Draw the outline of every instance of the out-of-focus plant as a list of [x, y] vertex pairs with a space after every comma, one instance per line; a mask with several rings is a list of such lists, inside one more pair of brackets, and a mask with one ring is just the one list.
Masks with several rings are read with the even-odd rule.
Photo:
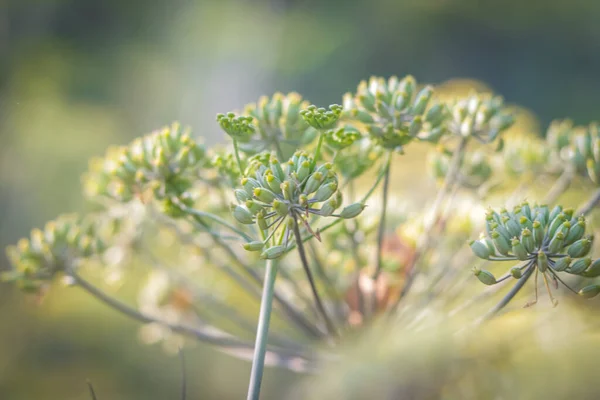
[[[7, 250], [13, 267], [3, 277], [28, 291], [43, 294], [55, 278], [84, 290], [113, 309], [144, 323], [139, 335], [147, 342], [162, 341], [168, 348], [178, 349], [184, 336], [204, 341], [229, 354], [253, 361], [248, 398], [258, 399], [264, 364], [300, 371], [316, 370], [326, 361], [340, 358], [338, 350], [350, 331], [372, 327], [377, 319], [399, 319], [408, 328], [422, 325], [432, 313], [460, 314], [476, 307], [494, 291], [465, 298], [465, 288], [471, 280], [459, 279], [472, 268], [478, 280], [497, 289], [516, 278], [513, 288], [477, 322], [488, 320], [509, 304], [533, 275], [537, 302], [537, 278], [541, 275], [554, 306], [558, 303], [550, 288], [564, 287], [587, 299], [600, 293], [600, 285], [592, 283], [574, 291], [572, 281], [600, 277], [600, 261], [587, 257], [594, 245], [586, 217], [600, 201], [599, 190], [578, 210], [506, 200], [503, 190], [515, 187], [515, 196], [534, 180], [551, 182], [543, 201], [552, 204], [576, 181], [592, 186], [600, 181], [600, 135], [596, 124], [583, 129], [565, 121], [552, 123], [545, 138], [508, 132], [516, 118], [500, 97], [480, 92], [449, 101], [438, 99], [432, 86], [421, 87], [410, 75], [402, 79], [374, 77], [359, 84], [355, 93], [343, 95], [342, 104], [321, 109], [295, 93], [267, 96], [238, 112], [219, 114], [216, 121], [231, 140], [231, 146], [207, 149], [176, 123], [122, 146], [109, 149], [104, 157], [92, 160], [83, 181], [84, 191], [95, 211], [84, 216], [63, 216]], [[429, 149], [428, 167], [438, 186], [437, 193], [413, 210], [389, 190], [395, 174], [412, 146]], [[137, 286], [139, 307], [133, 307], [84, 276], [103, 268], [112, 282], [126, 276], [129, 264], [145, 266], [146, 282]], [[509, 271], [497, 279], [486, 265], [480, 265], [464, 242], [479, 228], [486, 230], [479, 240], [470, 242], [471, 251], [486, 264], [512, 262]], [[505, 209], [484, 213], [483, 200], [504, 202]], [[259, 312], [258, 320], [248, 315], [248, 309]]]

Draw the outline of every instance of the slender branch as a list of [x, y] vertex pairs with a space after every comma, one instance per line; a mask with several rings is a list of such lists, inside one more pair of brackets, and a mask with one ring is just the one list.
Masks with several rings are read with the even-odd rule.
[[[382, 206], [379, 222], [377, 237], [376, 269], [372, 277], [372, 281], [376, 282], [381, 273], [383, 265], [383, 242], [385, 230], [386, 215], [389, 191], [389, 185], [391, 169], [392, 152], [389, 151], [385, 167], [385, 172], [382, 193]], [[372, 310], [373, 314], [376, 310], [376, 301], [377, 291], [373, 289], [372, 300]]]
[[337, 332], [324, 306], [318, 293], [312, 273], [309, 267], [307, 258], [299, 228], [299, 225], [297, 221], [298, 215], [294, 215], [294, 220], [293, 229], [301, 262], [310, 284], [311, 289], [318, 309], [326, 324], [328, 332], [333, 335], [337, 335]]
[[91, 398], [93, 399], [91, 400], [98, 400], [93, 387], [92, 383], [88, 380], [87, 383]]
[[324, 136], [324, 133], [320, 131], [319, 133], [319, 137], [317, 147], [315, 152], [314, 161], [315, 163], [318, 162], [318, 158], [319, 160], [322, 145]]
[[240, 175], [244, 176], [244, 170], [241, 159], [239, 153], [239, 148], [237, 140], [234, 139], [233, 142], [234, 152], [237, 162], [240, 173]]
[[[72, 268], [68, 268], [66, 272], [74, 280], [75, 284], [106, 305], [126, 316], [143, 323], [157, 323], [168, 327], [171, 331], [193, 337], [200, 341], [215, 345], [219, 350], [238, 358], [246, 360], [251, 359], [251, 352], [253, 348], [253, 344], [239, 339], [209, 325], [205, 325], [201, 327], [195, 327], [167, 322], [141, 312], [134, 308], [120, 301], [109, 296], [76, 273]], [[266, 361], [268, 365], [283, 367], [295, 370], [308, 371], [312, 369], [316, 360], [313, 355], [305, 351], [301, 352], [287, 348], [267, 349]]]
[[481, 318], [481, 322], [491, 319], [495, 314], [507, 305], [516, 295], [522, 288], [528, 280], [532, 274], [537, 268], [532, 262], [529, 267], [523, 275], [511, 289], [503, 299], [491, 309]]
[[569, 163], [565, 168], [561, 175], [556, 181], [552, 187], [548, 192], [544, 200], [545, 203], [550, 204], [554, 203], [569, 187], [572, 182], [575, 175], [575, 168], [573, 164]]
[[178, 206], [184, 212], [195, 216], [204, 218], [212, 220], [226, 227], [243, 238], [247, 242], [251, 242], [252, 238], [247, 234], [234, 225], [214, 214], [188, 207], [183, 204], [179, 202]]
[[181, 385], [181, 400], [186, 400], [187, 394], [187, 380], [186, 373], [185, 358], [182, 350], [180, 348], [179, 352], [181, 365], [182, 378]]
[[578, 210], [577, 214], [580, 215], [582, 214], [585, 215], [589, 214], [593, 209], [597, 207], [600, 202], [600, 189], [594, 193], [582, 207]]
[[441, 205], [453, 186], [463, 160], [466, 147], [468, 141], [466, 137], [461, 137], [460, 141], [455, 151], [442, 186], [439, 190], [431, 210], [431, 221], [426, 225], [425, 230], [413, 257], [410, 264], [406, 268], [408, 272], [406, 276], [406, 280], [400, 293], [394, 304], [391, 308], [391, 312], [395, 311], [400, 303], [410, 290], [418, 271], [416, 264], [429, 247], [432, 231], [438, 220], [439, 209]]
[[255, 344], [247, 400], [259, 400], [260, 388], [263, 374], [268, 337], [274, 290], [277, 272], [278, 267], [276, 261], [271, 260], [267, 260], [265, 276], [259, 317]]
[[[321, 331], [317, 328], [297, 309], [291, 304], [279, 293], [275, 291], [274, 297], [277, 302], [284, 310], [286, 315], [291, 321], [296, 323], [306, 333], [311, 337], [316, 338], [322, 337]], [[263, 282], [259, 275], [253, 269], [243, 262], [231, 248], [221, 238], [211, 235], [215, 243], [225, 251], [232, 261], [239, 265], [246, 273], [258, 286], [263, 285]], [[199, 217], [195, 216], [196, 221], [205, 227], [206, 223]]]
[[337, 316], [340, 321], [344, 321], [344, 313], [342, 308], [342, 304], [338, 301], [338, 294], [333, 283], [327, 274], [317, 251], [316, 247], [314, 246], [314, 242], [308, 242], [308, 247], [311, 253], [312, 258], [314, 261], [315, 268], [320, 278], [323, 282], [325, 286], [329, 296], [334, 303]]

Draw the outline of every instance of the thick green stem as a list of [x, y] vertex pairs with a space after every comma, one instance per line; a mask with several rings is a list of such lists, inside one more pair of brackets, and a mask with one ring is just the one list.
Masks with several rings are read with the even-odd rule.
[[273, 300], [274, 290], [277, 272], [277, 263], [273, 260], [267, 260], [265, 276], [263, 289], [256, 337], [248, 393], [247, 400], [258, 400], [259, 398], [265, 360], [269, 327]]

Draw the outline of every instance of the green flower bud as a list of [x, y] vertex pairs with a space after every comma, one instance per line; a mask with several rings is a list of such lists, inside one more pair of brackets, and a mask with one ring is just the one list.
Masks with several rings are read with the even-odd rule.
[[553, 221], [558, 215], [562, 213], [562, 206], [558, 205], [553, 208], [553, 209], [549, 214], [547, 221]]
[[490, 255], [490, 250], [485, 243], [480, 240], [478, 241], [472, 241], [470, 242], [470, 246], [474, 254], [478, 257], [484, 259], [489, 259]]
[[496, 279], [493, 274], [486, 270], [482, 270], [477, 268], [474, 268], [473, 273], [474, 271], [474, 274], [480, 281], [486, 285], [493, 285], [497, 283]]
[[293, 181], [287, 180], [281, 184], [281, 189], [283, 193], [285, 199], [289, 201], [294, 199], [294, 190], [295, 184], [294, 186]]
[[413, 106], [411, 110], [411, 114], [416, 115], [423, 114], [432, 96], [433, 92], [433, 88], [431, 86], [427, 86], [421, 90], [417, 95], [414, 102]]
[[245, 250], [250, 251], [260, 251], [263, 249], [264, 245], [265, 244], [261, 241], [251, 241], [253, 242], [245, 243], [243, 246]]
[[247, 200], [251, 199], [250, 198], [250, 197], [246, 191], [241, 189], [235, 189], [234, 193], [236, 198], [238, 202], [243, 203]]
[[589, 238], [584, 238], [577, 241], [571, 245], [568, 249], [567, 253], [573, 258], [578, 258], [583, 257], [587, 255], [591, 249], [592, 242]]
[[522, 277], [522, 272], [520, 268], [518, 267], [513, 267], [512, 269], [511, 267], [510, 274], [516, 279], [518, 279]]
[[587, 270], [584, 271], [581, 275], [586, 276], [584, 277], [592, 278], [600, 276], [600, 259], [596, 259], [598, 260], [594, 260]]
[[566, 220], [566, 216], [562, 213], [560, 213], [557, 217], [552, 220], [548, 229], [548, 236], [553, 238], [558, 229]]
[[525, 260], [528, 258], [528, 254], [524, 246], [519, 240], [519, 239], [515, 237], [511, 240], [512, 250], [513, 254], [520, 260]]
[[317, 171], [311, 175], [308, 179], [304, 187], [303, 193], [310, 194], [316, 191], [324, 180], [325, 179], [325, 175], [321, 172]]
[[508, 217], [506, 217], [502, 219], [504, 220], [504, 224], [508, 231], [511, 237], [519, 236], [521, 232], [521, 226], [515, 220]]
[[354, 203], [348, 206], [347, 206], [341, 211], [340, 216], [341, 218], [348, 219], [353, 218], [357, 216], [363, 211], [366, 206], [364, 204], [360, 203]]
[[537, 260], [537, 265], [538, 269], [540, 272], [544, 272], [547, 270], [548, 266], [548, 261], [547, 257], [545, 253], [539, 250]]
[[496, 248], [500, 254], [504, 255], [508, 255], [512, 248], [507, 238], [499, 233], [497, 229], [496, 229], [492, 231], [492, 235], [491, 236]]
[[297, 172], [298, 180], [301, 182], [305, 180], [308, 176], [310, 172], [311, 168], [312, 165], [310, 161], [306, 160], [301, 163], [300, 167]]
[[267, 185], [271, 190], [273, 193], [281, 195], [282, 193], [281, 186], [281, 182], [275, 175], [271, 174], [270, 174], [266, 176], [265, 180], [267, 184]]
[[323, 216], [328, 216], [332, 215], [335, 210], [339, 206], [336, 198], [331, 198], [321, 206], [320, 213]]
[[285, 174], [281, 166], [280, 162], [276, 159], [272, 158], [270, 162], [270, 168], [273, 173], [274, 176], [281, 182], [285, 180]]
[[564, 236], [562, 232], [557, 232], [551, 240], [548, 246], [548, 251], [551, 253], [559, 253], [563, 248]]
[[408, 132], [410, 136], [416, 136], [419, 132], [420, 131], [423, 124], [422, 118], [419, 116], [415, 116], [409, 127], [409, 132]]
[[275, 259], [280, 257], [284, 255], [286, 251], [286, 246], [280, 245], [278, 246], [274, 246], [269, 248], [262, 252], [260, 257], [263, 259]]
[[571, 274], [578, 275], [580, 274], [588, 268], [592, 263], [592, 262], [591, 258], [587, 257], [575, 261], [567, 270], [567, 272]]
[[334, 181], [329, 183], [325, 184], [320, 187], [315, 194], [313, 198], [315, 200], [318, 202], [322, 202], [327, 200], [334, 194], [337, 189], [337, 185]]
[[249, 196], [252, 197], [254, 189], [255, 189], [261, 186], [260, 185], [258, 181], [252, 178], [245, 177], [241, 179], [241, 184]]
[[244, 207], [240, 206], [236, 206], [233, 210], [233, 215], [235, 219], [239, 222], [243, 224], [253, 224], [254, 222], [252, 216], [252, 215], [248, 209]]
[[[524, 201], [521, 205], [521, 211], [524, 216], [530, 220], [532, 220], [532, 216], [531, 209], [529, 203], [525, 202]], [[531, 229], [530, 227], [529, 229]]]
[[544, 235], [544, 229], [540, 221], [537, 220], [532, 223], [533, 229], [533, 235], [536, 249], [543, 245]]
[[267, 230], [268, 229], [268, 225], [264, 216], [264, 211], [260, 211], [256, 216], [256, 221], [259, 228], [259, 229], [263, 230]]
[[586, 298], [592, 298], [600, 294], [600, 285], [589, 285], [579, 290], [578, 294]]
[[263, 206], [253, 200], [247, 200], [245, 203], [246, 208], [249, 210], [252, 215], [256, 215], [259, 212], [263, 210]]
[[528, 253], [532, 253], [534, 251], [535, 247], [535, 243], [532, 232], [527, 228], [524, 228], [521, 234], [521, 241], [524, 245], [525, 249]]
[[522, 228], [526, 228], [530, 230], [534, 228], [533, 227], [532, 222], [524, 215], [519, 218], [519, 223]]
[[[538, 207], [538, 212], [535, 219], [540, 221], [540, 223], [544, 226], [548, 224], [550, 220], [550, 214], [549, 209], [547, 205], [542, 205]], [[556, 215], [558, 215], [559, 211]]]
[[582, 238], [585, 232], [586, 227], [586, 223], [584, 217], [580, 217], [575, 225], [572, 226], [567, 235], [565, 239], [565, 245], [570, 245]]
[[552, 268], [554, 270], [558, 272], [565, 271], [570, 265], [572, 260], [571, 257], [567, 256], [566, 257], [562, 257], [557, 260]]
[[275, 198], [275, 194], [267, 189], [263, 188], [255, 188], [253, 192], [254, 196], [259, 200], [265, 203], [270, 204]]

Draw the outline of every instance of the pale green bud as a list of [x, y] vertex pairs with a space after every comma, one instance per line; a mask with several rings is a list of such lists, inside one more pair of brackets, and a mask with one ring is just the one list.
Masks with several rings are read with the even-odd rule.
[[280, 257], [284, 255], [286, 251], [286, 246], [280, 245], [278, 246], [274, 246], [269, 248], [262, 252], [260, 257], [263, 259], [275, 259]]
[[591, 258], [587, 257], [575, 261], [569, 268], [567, 271], [568, 272], [572, 274], [578, 275], [580, 274], [588, 268], [592, 263], [592, 262]]
[[548, 261], [547, 257], [545, 253], [539, 250], [537, 260], [537, 265], [538, 269], [540, 272], [544, 272], [547, 270], [548, 266]]
[[490, 255], [491, 255], [490, 250], [486, 244], [480, 240], [478, 241], [472, 241], [470, 242], [470, 246], [474, 254], [478, 257], [484, 259], [489, 259]]
[[552, 268], [553, 269], [558, 272], [565, 271], [570, 265], [572, 260], [571, 257], [567, 256], [566, 257], [562, 257], [557, 260]]
[[589, 285], [579, 290], [578, 294], [586, 298], [592, 298], [600, 294], [600, 285]]
[[360, 203], [354, 203], [342, 209], [342, 210], [339, 217], [347, 219], [353, 218], [357, 216], [363, 211], [366, 206], [364, 204]]
[[251, 241], [253, 242], [245, 243], [243, 246], [245, 250], [250, 251], [260, 251], [263, 249], [264, 245], [265, 244], [261, 241]]
[[476, 268], [473, 269], [474, 274], [480, 281], [486, 285], [493, 285], [497, 283], [496, 279], [493, 274], [486, 270], [483, 270]]
[[526, 260], [528, 256], [528, 254], [524, 246], [519, 240], [519, 239], [515, 237], [511, 240], [512, 250], [513, 254], [520, 260]]
[[573, 258], [578, 258], [583, 257], [587, 255], [591, 249], [592, 242], [589, 238], [584, 238], [577, 241], [570, 246], [569, 247], [567, 253]]
[[244, 207], [240, 206], [235, 206], [233, 210], [233, 215], [235, 219], [239, 222], [243, 224], [253, 224], [254, 222], [252, 216], [252, 215], [248, 209]]

